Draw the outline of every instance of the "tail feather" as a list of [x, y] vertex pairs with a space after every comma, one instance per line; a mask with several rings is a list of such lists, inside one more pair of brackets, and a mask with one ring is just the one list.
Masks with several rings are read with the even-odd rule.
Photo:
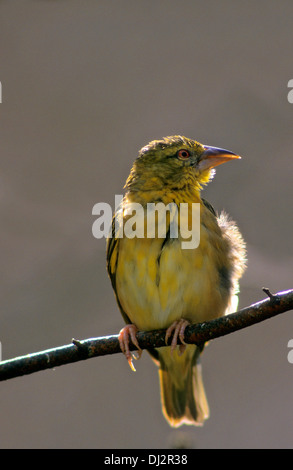
[[159, 355], [160, 364], [159, 373], [161, 392], [161, 398], [163, 413], [170, 425], [177, 428], [183, 424], [201, 426], [209, 416], [209, 409], [202, 380], [201, 367], [197, 361], [198, 357], [198, 351], [194, 351], [194, 347], [188, 346], [183, 356], [177, 356], [177, 351], [171, 356], [169, 348], [161, 348]]

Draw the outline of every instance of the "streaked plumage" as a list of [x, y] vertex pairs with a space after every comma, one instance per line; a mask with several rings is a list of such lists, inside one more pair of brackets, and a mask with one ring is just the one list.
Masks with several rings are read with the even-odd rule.
[[[121, 238], [109, 237], [107, 244], [107, 268], [121, 313], [126, 323], [135, 325], [138, 330], [151, 330], [170, 327], [175, 321], [180, 321], [184, 331], [183, 319], [191, 323], [206, 321], [223, 315], [236, 307], [235, 301], [238, 290], [238, 281], [245, 269], [245, 249], [243, 240], [236, 225], [223, 213], [218, 218], [211, 205], [200, 196], [201, 188], [209, 182], [213, 175], [215, 166], [238, 157], [230, 152], [205, 146], [193, 140], [180, 136], [171, 136], [160, 140], [151, 142], [139, 152], [125, 186], [125, 195], [119, 213], [121, 217], [120, 224], [129, 218], [126, 208], [129, 203], [140, 203], [145, 210], [149, 202], [175, 203], [179, 207], [179, 203], [200, 203], [200, 245], [192, 250], [182, 248], [180, 232], [178, 238], [171, 238], [168, 230], [172, 216], [167, 219], [166, 238]], [[209, 414], [208, 406], [204, 391], [198, 359], [201, 351], [194, 345], [187, 345], [183, 354], [171, 353], [170, 347], [164, 347], [150, 352], [159, 369], [163, 413], [171, 426], [179, 426], [183, 424], [202, 424]], [[121, 336], [127, 347], [129, 333], [135, 334], [135, 329], [125, 329]]]

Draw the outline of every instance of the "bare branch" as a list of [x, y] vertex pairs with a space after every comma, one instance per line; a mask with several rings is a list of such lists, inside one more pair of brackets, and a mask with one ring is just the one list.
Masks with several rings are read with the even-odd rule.
[[[110, 336], [80, 340], [73, 339], [71, 344], [66, 345], [23, 356], [0, 362], [0, 381], [2, 381], [47, 369], [103, 355], [121, 353], [117, 335]], [[267, 294], [269, 298], [256, 303], [242, 309], [235, 313], [207, 322], [196, 324], [186, 327], [185, 334], [185, 343], [201, 345], [206, 342], [219, 337], [223, 336], [273, 317], [280, 314], [293, 309], [293, 290], [290, 290], [273, 294], [267, 289], [263, 287], [263, 291]], [[137, 332], [137, 338], [141, 349], [151, 349], [165, 346], [165, 336], [166, 330], [157, 330], [146, 332]], [[131, 345], [129, 349], [136, 350], [135, 346]]]

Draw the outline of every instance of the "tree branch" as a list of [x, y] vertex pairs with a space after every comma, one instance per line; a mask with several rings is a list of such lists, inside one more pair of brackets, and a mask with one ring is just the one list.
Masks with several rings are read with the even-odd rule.
[[[47, 369], [103, 355], [121, 353], [117, 335], [103, 337], [86, 339], [81, 341], [73, 339], [71, 344], [60, 347], [50, 349], [0, 362], [0, 381], [2, 381]], [[234, 313], [211, 321], [187, 326], [185, 332], [185, 343], [201, 345], [206, 342], [219, 337], [223, 336], [273, 317], [289, 310], [293, 309], [293, 289], [275, 294], [271, 294], [269, 290], [265, 288], [262, 290], [267, 294], [269, 298], [253, 304]], [[141, 349], [150, 349], [165, 346], [165, 329], [146, 332], [137, 332], [137, 338]], [[135, 346], [130, 345], [130, 350], [136, 350]]]

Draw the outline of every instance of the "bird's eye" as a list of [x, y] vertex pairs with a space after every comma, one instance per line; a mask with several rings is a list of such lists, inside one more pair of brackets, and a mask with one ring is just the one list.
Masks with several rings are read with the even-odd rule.
[[182, 150], [179, 150], [177, 154], [179, 159], [184, 160], [188, 159], [190, 156], [190, 155], [189, 151], [185, 149], [180, 149]]

